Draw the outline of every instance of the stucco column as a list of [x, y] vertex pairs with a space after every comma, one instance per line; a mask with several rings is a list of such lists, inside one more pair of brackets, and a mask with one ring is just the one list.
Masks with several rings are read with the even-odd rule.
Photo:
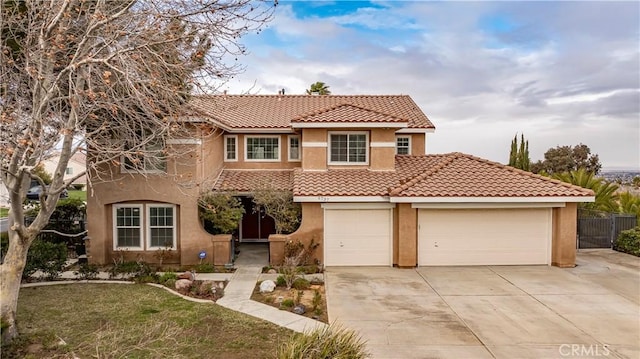
[[552, 246], [552, 265], [563, 268], [575, 266], [576, 254], [577, 222], [577, 203], [566, 203], [565, 207], [553, 209], [553, 223]]
[[397, 222], [398, 243], [397, 248], [398, 251], [397, 262], [398, 267], [417, 267], [417, 209], [411, 207], [411, 203], [399, 203], [397, 206], [397, 211], [393, 212], [398, 214], [394, 220]]
[[232, 234], [220, 234], [218, 235], [214, 235], [211, 240], [213, 246], [212, 255], [212, 259], [213, 265], [220, 266], [224, 265], [231, 262], [231, 248]]
[[277, 234], [273, 234], [268, 237], [269, 243], [269, 259], [270, 265], [275, 266], [282, 265], [284, 258], [284, 250], [285, 244], [288, 239], [289, 235]]

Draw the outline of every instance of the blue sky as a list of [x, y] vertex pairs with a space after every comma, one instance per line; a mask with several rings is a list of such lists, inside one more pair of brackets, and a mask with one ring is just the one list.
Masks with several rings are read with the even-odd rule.
[[584, 143], [597, 153], [605, 168], [640, 169], [640, 1], [616, 2], [532, 2], [324, 1], [279, 1], [274, 18], [265, 31], [242, 39], [250, 53], [239, 60], [247, 70], [223, 86], [230, 93], [276, 94], [283, 87], [287, 94], [302, 94], [315, 80], [327, 83], [334, 94], [409, 94], [436, 125], [436, 132], [428, 136], [427, 146], [428, 153], [464, 152], [503, 163], [507, 161], [510, 141], [516, 133], [524, 133], [529, 142], [532, 162], [542, 158], [545, 151], [551, 147]]

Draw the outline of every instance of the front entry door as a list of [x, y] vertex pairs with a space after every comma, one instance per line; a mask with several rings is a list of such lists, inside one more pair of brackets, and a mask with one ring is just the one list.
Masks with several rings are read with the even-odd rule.
[[271, 217], [265, 214], [263, 209], [254, 212], [254, 204], [251, 198], [247, 197], [242, 197], [241, 199], [245, 212], [243, 216], [241, 224], [240, 241], [268, 241], [268, 236], [275, 233], [275, 222]]

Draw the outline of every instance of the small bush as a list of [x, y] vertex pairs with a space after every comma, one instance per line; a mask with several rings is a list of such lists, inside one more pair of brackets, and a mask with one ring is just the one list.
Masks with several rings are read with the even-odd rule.
[[90, 264], [85, 263], [81, 264], [78, 271], [74, 271], [74, 275], [75, 275], [81, 280], [91, 280], [96, 279], [99, 271], [98, 270], [98, 266], [94, 264]]
[[629, 230], [622, 231], [615, 242], [614, 249], [618, 251], [634, 255], [635, 256], [640, 256], [640, 226], [639, 226]]
[[276, 281], [276, 285], [282, 287], [286, 286], [286, 281], [284, 277], [284, 276], [281, 275], [277, 277]]
[[311, 284], [310, 283], [307, 279], [303, 278], [298, 278], [293, 282], [292, 287], [293, 288], [297, 290], [302, 290], [309, 289]]
[[210, 263], [202, 263], [195, 265], [194, 268], [195, 271], [201, 273], [215, 273], [216, 271], [216, 269], [214, 265]]
[[177, 274], [173, 272], [164, 272], [158, 279], [158, 283], [161, 284], [166, 285], [166, 282], [169, 281], [173, 281], [172, 285], [173, 284], [175, 284], [175, 282], [177, 279]]
[[293, 299], [284, 299], [281, 303], [281, 307], [288, 308], [292, 308], [295, 304]]
[[67, 249], [65, 243], [60, 243], [56, 244], [36, 239], [31, 246], [27, 255], [26, 265], [23, 272], [23, 280], [31, 276], [37, 271], [43, 272], [48, 280], [52, 280], [58, 278], [63, 270], [67, 259]]
[[313, 304], [312, 310], [315, 312], [319, 309], [322, 301], [322, 297], [321, 293], [317, 290], [314, 290], [314, 295], [312, 301], [312, 306]]
[[326, 359], [330, 358], [335, 359], [360, 359], [370, 357], [365, 348], [365, 343], [355, 331], [348, 330], [334, 324], [302, 334], [298, 333], [292, 336], [277, 348], [277, 359], [296, 359], [300, 358], [311, 359]]
[[110, 278], [126, 278], [147, 277], [156, 273], [146, 262], [142, 261], [126, 261], [124, 262], [116, 261], [113, 267], [109, 270]]

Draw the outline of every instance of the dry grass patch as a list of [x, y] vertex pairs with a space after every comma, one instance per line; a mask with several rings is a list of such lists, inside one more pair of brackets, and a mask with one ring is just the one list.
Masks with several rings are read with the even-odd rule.
[[274, 358], [278, 344], [293, 333], [287, 329], [213, 304], [189, 302], [161, 289], [145, 285], [101, 284], [69, 284], [21, 289], [18, 311], [19, 329], [22, 336], [13, 345], [2, 347], [2, 358], [145, 358]]
[[309, 288], [300, 290], [293, 288], [289, 290], [282, 286], [277, 286], [273, 292], [269, 293], [260, 293], [259, 282], [253, 292], [251, 299], [283, 310], [291, 311], [293, 308], [292, 304], [302, 303], [306, 309], [304, 316], [324, 322], [328, 324], [328, 315], [327, 311], [325, 289], [323, 284], [314, 284], [309, 286]]

